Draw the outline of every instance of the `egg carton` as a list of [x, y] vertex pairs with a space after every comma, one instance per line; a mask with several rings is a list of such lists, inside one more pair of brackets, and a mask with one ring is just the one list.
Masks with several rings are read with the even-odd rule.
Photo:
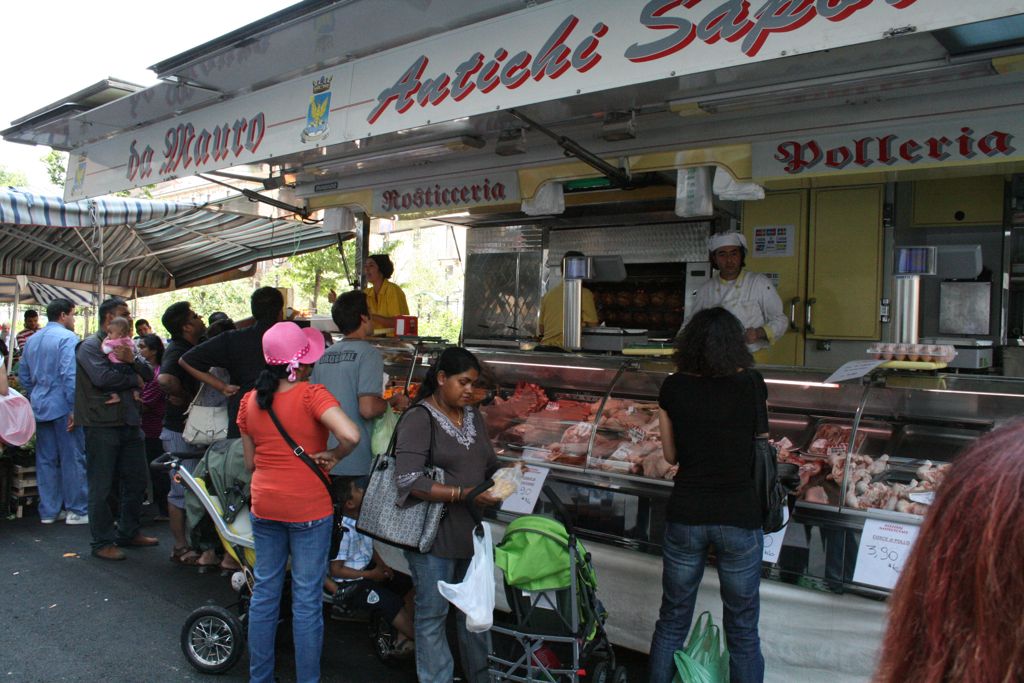
[[957, 353], [953, 345], [923, 344], [889, 343], [878, 342], [870, 345], [865, 353], [875, 359], [884, 360], [912, 361], [949, 363], [956, 357]]

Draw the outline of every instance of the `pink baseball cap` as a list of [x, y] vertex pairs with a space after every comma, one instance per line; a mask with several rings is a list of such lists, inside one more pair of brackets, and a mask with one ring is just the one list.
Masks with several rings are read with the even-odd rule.
[[265, 332], [262, 340], [265, 362], [269, 365], [286, 365], [289, 369], [289, 380], [295, 381], [295, 371], [300, 364], [311, 365], [321, 358], [325, 350], [325, 341], [321, 332], [313, 328], [302, 328], [292, 322], [278, 322]]
[[0, 443], [4, 443], [14, 446], [21, 446], [28, 442], [35, 432], [36, 424], [32, 408], [28, 400], [14, 389], [10, 388], [7, 396], [0, 396]]

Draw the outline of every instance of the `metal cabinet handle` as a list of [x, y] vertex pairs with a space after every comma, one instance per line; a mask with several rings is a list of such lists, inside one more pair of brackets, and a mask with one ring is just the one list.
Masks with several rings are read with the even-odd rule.
[[812, 312], [813, 306], [816, 302], [816, 298], [808, 298], [805, 311], [806, 319], [806, 330], [808, 334], [815, 334], [815, 330], [812, 323]]
[[790, 331], [799, 332], [799, 327], [796, 321], [796, 308], [799, 304], [801, 300], [799, 297], [793, 297], [790, 302], [789, 327]]

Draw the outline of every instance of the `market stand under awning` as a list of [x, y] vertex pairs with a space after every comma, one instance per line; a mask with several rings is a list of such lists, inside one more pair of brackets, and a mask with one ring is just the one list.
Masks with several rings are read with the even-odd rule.
[[318, 224], [219, 211], [210, 206], [126, 198], [108, 198], [66, 203], [59, 197], [44, 196], [13, 189], [0, 192], [0, 273], [78, 283], [101, 290], [109, 286], [130, 288], [137, 293], [174, 289], [225, 278], [216, 276], [249, 266], [254, 262], [306, 252], [336, 244], [338, 235], [325, 233]]

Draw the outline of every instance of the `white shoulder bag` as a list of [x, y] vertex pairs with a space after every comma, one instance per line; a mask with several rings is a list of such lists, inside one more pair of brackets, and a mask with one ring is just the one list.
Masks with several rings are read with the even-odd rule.
[[190, 444], [198, 446], [207, 446], [220, 439], [227, 438], [228, 428], [228, 410], [226, 405], [212, 406], [202, 405], [200, 399], [204, 391], [212, 391], [214, 390], [203, 382], [185, 414], [187, 418], [182, 435], [183, 440]]

